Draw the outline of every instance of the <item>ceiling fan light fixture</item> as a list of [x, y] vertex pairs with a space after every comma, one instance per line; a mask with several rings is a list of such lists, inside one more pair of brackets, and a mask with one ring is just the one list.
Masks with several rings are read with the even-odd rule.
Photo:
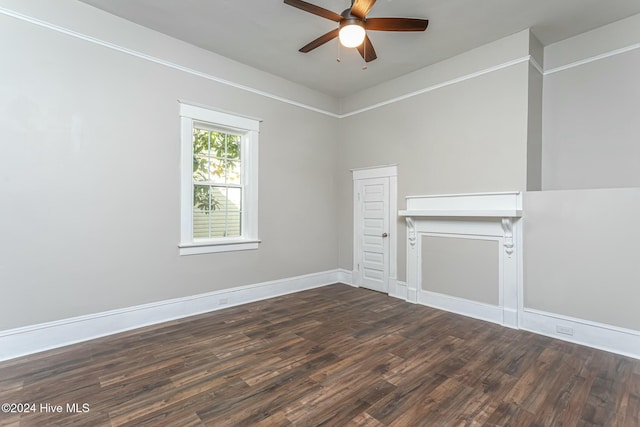
[[341, 25], [339, 33], [339, 39], [341, 44], [345, 47], [349, 48], [353, 48], [361, 45], [364, 40], [366, 35], [365, 30], [361, 22], [361, 21], [355, 20], [345, 21], [343, 26]]

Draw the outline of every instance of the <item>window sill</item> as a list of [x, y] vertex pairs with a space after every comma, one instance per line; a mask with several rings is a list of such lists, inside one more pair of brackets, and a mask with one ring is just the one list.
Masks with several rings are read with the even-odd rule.
[[242, 240], [227, 240], [219, 242], [206, 242], [182, 243], [178, 245], [180, 255], [193, 255], [200, 254], [224, 252], [248, 250], [258, 249], [259, 243], [262, 241], [258, 240], [240, 239]]

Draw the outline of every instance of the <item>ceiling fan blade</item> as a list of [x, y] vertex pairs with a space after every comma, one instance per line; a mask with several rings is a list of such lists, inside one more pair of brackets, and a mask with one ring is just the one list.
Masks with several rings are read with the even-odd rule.
[[377, 0], [355, 0], [351, 8], [351, 14], [363, 20], [367, 14], [373, 6]]
[[284, 3], [302, 10], [313, 14], [336, 22], [340, 22], [343, 18], [342, 16], [336, 13], [331, 11], [307, 2], [300, 0], [284, 0]]
[[335, 29], [319, 37], [298, 50], [301, 52], [306, 53], [320, 46], [337, 37], [339, 33], [339, 29]]
[[367, 63], [372, 61], [376, 59], [377, 57], [375, 50], [368, 36], [366, 36], [364, 42], [359, 46], [357, 48], [360, 54]]
[[423, 31], [427, 28], [429, 21], [424, 19], [404, 18], [370, 18], [365, 21], [365, 27], [367, 30], [382, 31]]

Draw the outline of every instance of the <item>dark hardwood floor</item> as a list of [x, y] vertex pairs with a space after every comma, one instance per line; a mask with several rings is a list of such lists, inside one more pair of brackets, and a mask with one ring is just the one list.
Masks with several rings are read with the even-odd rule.
[[67, 425], [144, 426], [319, 426], [460, 426], [464, 425], [527, 426], [640, 426], [640, 361], [408, 303], [370, 291], [342, 285], [334, 285], [128, 332], [31, 356], [0, 363], [0, 403], [30, 404], [31, 413], [0, 413], [0, 425], [41, 426]]

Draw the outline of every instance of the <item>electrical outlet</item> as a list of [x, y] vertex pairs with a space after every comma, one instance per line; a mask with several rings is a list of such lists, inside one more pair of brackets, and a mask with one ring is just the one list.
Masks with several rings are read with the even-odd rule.
[[223, 305], [228, 304], [228, 298], [220, 298], [219, 303], [219, 305]]
[[573, 336], [573, 329], [572, 327], [557, 325], [556, 327], [556, 331], [561, 334]]

